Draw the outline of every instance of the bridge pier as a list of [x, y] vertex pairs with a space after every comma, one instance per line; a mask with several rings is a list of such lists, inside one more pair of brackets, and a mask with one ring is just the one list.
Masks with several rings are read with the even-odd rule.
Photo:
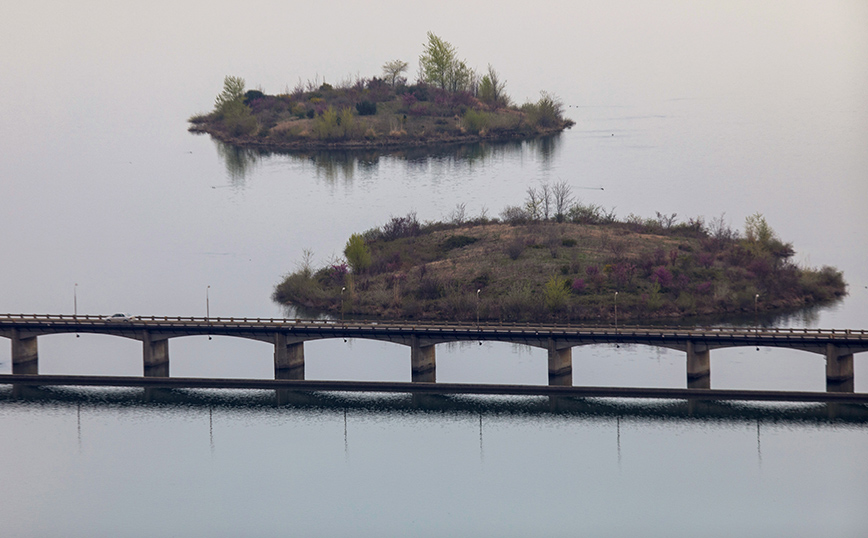
[[550, 338], [548, 341], [548, 375], [549, 385], [566, 386], [572, 386], [572, 348], [568, 347], [559, 349], [555, 340]]
[[18, 329], [13, 328], [10, 332], [11, 348], [12, 374], [38, 374], [38, 347], [37, 336], [25, 337], [21, 337]]
[[167, 338], [154, 339], [148, 331], [144, 331], [143, 336], [143, 364], [144, 376], [149, 377], [169, 377], [169, 350]]
[[418, 337], [413, 336], [411, 344], [411, 382], [425, 382], [432, 383], [436, 382], [436, 364], [435, 347], [433, 344], [429, 345], [420, 344]]
[[702, 349], [697, 349], [695, 342], [687, 341], [687, 388], [707, 389], [711, 389], [710, 376], [710, 350], [701, 345]]
[[286, 333], [275, 333], [274, 338], [274, 363], [275, 379], [305, 380], [304, 346], [304, 342], [287, 343]]
[[826, 380], [827, 392], [854, 392], [854, 365], [852, 353], [840, 352], [838, 348], [833, 344], [826, 344]]

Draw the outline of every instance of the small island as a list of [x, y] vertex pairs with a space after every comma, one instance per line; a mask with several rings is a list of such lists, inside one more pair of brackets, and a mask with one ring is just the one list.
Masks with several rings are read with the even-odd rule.
[[782, 312], [829, 303], [847, 294], [842, 273], [833, 267], [805, 268], [793, 263], [793, 245], [781, 241], [760, 213], [747, 217], [744, 233], [729, 228], [722, 216], [709, 222], [697, 217], [679, 223], [675, 214], [644, 218], [632, 215], [622, 219], [596, 205], [573, 202], [568, 184], [529, 188], [525, 205], [506, 208], [498, 218], [468, 217], [460, 204], [445, 222], [420, 223], [414, 214], [393, 218], [384, 225], [350, 237], [344, 249], [344, 258], [332, 260], [324, 268], [313, 268], [311, 251], [307, 251], [297, 270], [276, 286], [273, 300], [307, 312], [342, 317], [465, 321], [543, 322], [647, 320], [695, 316], [722, 316], [777, 311]]
[[273, 151], [414, 147], [444, 144], [526, 139], [556, 134], [573, 125], [571, 120], [563, 117], [563, 104], [551, 94], [543, 91], [539, 100], [515, 106], [505, 91], [506, 83], [491, 65], [481, 74], [468, 67], [466, 61], [459, 59], [452, 45], [429, 32], [427, 45], [419, 59], [420, 70], [418, 82], [409, 85], [404, 75], [409, 64], [401, 59], [384, 63], [382, 77], [356, 77], [334, 85], [317, 81], [299, 82], [295, 88], [278, 95], [268, 95], [259, 90], [246, 90], [244, 79], [227, 75], [212, 112], [191, 116], [190, 132], [207, 133], [221, 141], [235, 146]]

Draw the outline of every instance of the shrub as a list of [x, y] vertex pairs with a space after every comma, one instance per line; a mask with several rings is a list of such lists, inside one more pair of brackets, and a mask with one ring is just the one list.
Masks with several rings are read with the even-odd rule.
[[652, 282], [654, 282], [665, 288], [671, 285], [673, 278], [672, 273], [664, 266], [658, 266], [652, 273], [651, 278]]
[[463, 118], [463, 127], [469, 132], [477, 134], [486, 129], [490, 122], [490, 116], [485, 112], [476, 110], [471, 108], [466, 111]]
[[549, 310], [553, 312], [558, 312], [562, 310], [566, 304], [570, 288], [569, 282], [565, 279], [553, 275], [545, 284], [543, 292], [544, 303]]
[[576, 278], [572, 283], [571, 288], [573, 293], [580, 294], [584, 292], [586, 288], [586, 284], [584, 279], [580, 278]]
[[416, 216], [415, 212], [411, 212], [405, 217], [393, 217], [388, 223], [383, 226], [382, 230], [378, 236], [384, 241], [392, 241], [396, 239], [407, 237], [413, 237], [418, 236], [421, 232], [421, 228]]
[[468, 236], [464, 235], [455, 235], [448, 238], [443, 242], [442, 246], [444, 250], [450, 250], [463, 247], [476, 242], [478, 238]]
[[525, 250], [525, 245], [523, 241], [519, 238], [515, 238], [507, 244], [506, 251], [508, 256], [513, 260], [517, 260]]
[[375, 102], [365, 100], [356, 104], [356, 109], [359, 116], [376, 115], [377, 111], [377, 106]]
[[344, 254], [350, 267], [354, 273], [358, 274], [368, 268], [371, 264], [371, 255], [363, 237], [358, 234], [352, 234], [348, 240], [344, 250]]
[[561, 116], [563, 105], [558, 99], [543, 91], [541, 94], [540, 100], [536, 103], [527, 103], [522, 106], [522, 111], [526, 114], [528, 123], [533, 127], [548, 128], [554, 127], [560, 124], [562, 120]]
[[246, 105], [250, 105], [254, 101], [266, 97], [264, 93], [258, 90], [248, 90], [244, 95], [243, 103]]
[[516, 206], [508, 206], [500, 214], [501, 218], [505, 223], [513, 225], [523, 224], [527, 222], [529, 218], [528, 212], [523, 208]]

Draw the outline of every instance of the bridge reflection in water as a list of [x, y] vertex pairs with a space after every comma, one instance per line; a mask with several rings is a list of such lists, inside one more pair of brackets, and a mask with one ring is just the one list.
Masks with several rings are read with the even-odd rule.
[[141, 341], [143, 345], [143, 373], [145, 377], [169, 378], [169, 339], [187, 336], [222, 335], [268, 342], [274, 345], [275, 380], [304, 380], [304, 343], [311, 340], [342, 338], [361, 338], [397, 343], [410, 347], [411, 378], [413, 383], [436, 383], [436, 345], [450, 342], [493, 341], [527, 345], [547, 350], [549, 387], [568, 387], [572, 385], [572, 347], [594, 344], [642, 344], [683, 351], [686, 356], [687, 389], [711, 389], [711, 350], [732, 347], [779, 347], [812, 352], [826, 359], [826, 392], [854, 392], [853, 354], [868, 351], [868, 330], [749, 328], [574, 327], [551, 325], [457, 324], [343, 321], [260, 318], [141, 317], [118, 321], [98, 316], [33, 315], [0, 314], [0, 335], [11, 340], [13, 374], [38, 375], [38, 336], [66, 333], [93, 333], [114, 335]]

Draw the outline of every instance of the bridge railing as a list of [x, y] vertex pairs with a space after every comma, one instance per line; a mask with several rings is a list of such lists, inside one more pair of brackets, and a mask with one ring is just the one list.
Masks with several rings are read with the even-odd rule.
[[[176, 316], [152, 316], [133, 316], [128, 322], [185, 323], [220, 325], [287, 325], [353, 328], [408, 328], [437, 327], [444, 328], [493, 330], [501, 328], [529, 331], [567, 331], [571, 332], [588, 330], [601, 331], [612, 331], [622, 334], [639, 333], [643, 334], [656, 333], [691, 335], [698, 334], [786, 336], [808, 335], [813, 336], [824, 335], [868, 338], [868, 329], [824, 329], [820, 328], [699, 326], [695, 327], [674, 326], [602, 325], [568, 324], [533, 324], [513, 322], [487, 322], [478, 324], [470, 321], [447, 322], [441, 321], [363, 320], [357, 319], [347, 320], [291, 318]], [[111, 316], [84, 314], [80, 315], [58, 314], [7, 314], [0, 314], [0, 322], [27, 321], [69, 323], [106, 323]]]

